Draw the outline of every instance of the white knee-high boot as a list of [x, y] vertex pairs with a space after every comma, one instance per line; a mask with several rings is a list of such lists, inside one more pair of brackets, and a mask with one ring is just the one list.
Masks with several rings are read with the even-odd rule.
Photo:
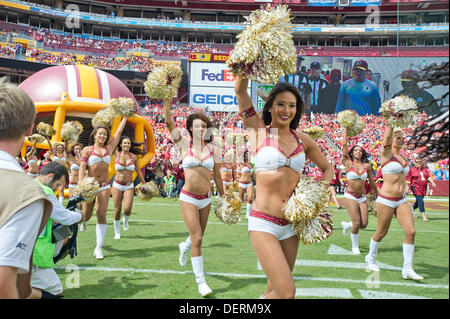
[[115, 239], [120, 239], [120, 219], [118, 220], [114, 220], [114, 225]]
[[188, 236], [184, 243], [185, 243], [185, 248], [189, 251], [191, 249], [192, 243], [190, 236]]
[[96, 227], [96, 238], [97, 244], [94, 254], [97, 259], [103, 259], [102, 248], [104, 240], [106, 233], [107, 228], [107, 224], [98, 224], [97, 222]]
[[184, 242], [180, 242], [179, 247], [180, 254], [179, 258], [179, 262], [182, 267], [183, 267], [186, 265], [187, 261], [187, 253], [190, 251], [192, 244], [190, 237], [190, 235]]
[[123, 220], [123, 228], [126, 232], [128, 230], [129, 226], [129, 219], [130, 215], [125, 215], [124, 213]]
[[357, 234], [350, 233], [350, 235], [352, 243], [352, 250], [354, 254], [358, 255], [360, 254], [359, 245], [359, 233]]
[[197, 256], [195, 257], [191, 257], [192, 266], [196, 281], [198, 285], [198, 290], [201, 295], [204, 296], [211, 295], [212, 291], [208, 285], [206, 283], [203, 267], [203, 257], [201, 256]]
[[343, 233], [345, 236], [349, 236], [347, 235], [349, 234], [353, 224], [351, 223], [353, 222], [347, 222], [343, 221], [342, 223], [341, 221], [341, 224], [343, 228]]
[[414, 252], [415, 245], [413, 244], [409, 244], [403, 243], [403, 257], [404, 259], [402, 271], [402, 275], [404, 279], [423, 280], [423, 277], [416, 274], [412, 268]]
[[379, 269], [376, 263], [376, 259], [380, 242], [377, 242], [375, 241], [371, 238], [369, 249], [369, 253], [368, 254], [365, 258], [365, 260], [368, 265], [368, 269], [374, 271], [379, 271]]

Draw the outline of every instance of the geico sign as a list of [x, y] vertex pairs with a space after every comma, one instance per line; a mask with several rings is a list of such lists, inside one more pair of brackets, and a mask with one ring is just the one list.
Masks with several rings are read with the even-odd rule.
[[207, 80], [212, 81], [224, 81], [231, 82], [235, 80], [235, 76], [232, 74], [230, 70], [222, 70], [221, 72], [217, 73], [212, 72], [211, 73], [209, 69], [202, 69], [201, 72], [201, 80], [203, 81]]
[[200, 104], [219, 105], [238, 105], [236, 97], [231, 95], [209, 94], [202, 94], [198, 93], [200, 94], [194, 94], [193, 97], [193, 102], [196, 103]]

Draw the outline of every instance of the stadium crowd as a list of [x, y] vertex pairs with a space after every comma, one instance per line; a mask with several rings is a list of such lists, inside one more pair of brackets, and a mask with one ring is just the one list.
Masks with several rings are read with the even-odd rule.
[[[154, 131], [156, 148], [155, 156], [146, 168], [146, 179], [153, 179], [163, 187], [162, 180], [168, 169], [174, 172], [177, 182], [181, 179], [182, 173], [179, 163], [180, 157], [173, 143], [170, 139], [170, 135], [165, 125], [162, 108], [159, 104], [154, 104], [147, 101], [141, 109], [142, 114], [152, 125]], [[329, 161], [335, 160], [338, 167], [342, 169], [342, 129], [337, 121], [336, 114], [320, 114], [312, 114], [312, 121], [308, 121], [306, 114], [303, 118], [300, 127], [305, 128], [316, 126], [324, 128], [325, 136], [317, 141], [320, 147]], [[379, 153], [381, 149], [382, 134], [387, 124], [381, 116], [367, 115], [361, 117], [365, 123], [365, 129], [356, 137], [350, 138], [350, 147], [356, 144], [361, 144], [370, 155], [375, 176], [380, 165], [379, 160]], [[214, 112], [204, 112], [220, 131], [219, 136], [225, 146], [224, 153], [232, 146], [226, 144], [225, 137], [231, 133], [240, 134], [244, 133], [242, 119], [236, 113]], [[182, 128], [188, 115], [199, 111], [198, 109], [177, 105], [173, 111], [175, 121], [178, 127]], [[448, 159], [433, 163], [427, 163], [434, 177], [448, 180]], [[308, 162], [305, 166], [305, 173], [309, 176], [320, 178], [320, 170], [313, 164]], [[404, 136], [411, 136], [416, 126], [421, 124], [426, 117], [426, 113], [421, 113], [417, 124], [407, 128]], [[406, 148], [402, 151], [402, 155], [409, 159], [412, 166], [414, 151]], [[159, 174], [161, 178], [156, 175], [155, 170]], [[161, 168], [156, 167], [162, 163]], [[250, 148], [247, 143], [246, 148]]]

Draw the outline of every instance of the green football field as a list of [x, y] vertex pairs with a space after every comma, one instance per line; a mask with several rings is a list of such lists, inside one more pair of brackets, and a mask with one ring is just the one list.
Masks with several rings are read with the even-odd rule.
[[[397, 221], [393, 219], [388, 235], [382, 240], [377, 259], [381, 269], [380, 273], [366, 272], [364, 258], [368, 251], [369, 241], [376, 228], [376, 217], [370, 216], [368, 227], [360, 232], [360, 245], [361, 255], [352, 255], [350, 238], [342, 234], [341, 220], [350, 221], [345, 209], [338, 210], [330, 206], [334, 227], [333, 235], [320, 243], [312, 246], [300, 245], [293, 274], [297, 290], [295, 298], [370, 299], [396, 299], [417, 298], [449, 299], [449, 223], [448, 198], [434, 199], [426, 201], [429, 222], [423, 222], [420, 216], [416, 219], [416, 230], [414, 270], [425, 279], [420, 282], [405, 280], [401, 277], [403, 232]], [[189, 235], [182, 219], [177, 199], [154, 198], [150, 203], [135, 198], [129, 230], [124, 232], [121, 227], [121, 239], [114, 240], [113, 207], [110, 200], [108, 215], [108, 228], [103, 249], [104, 260], [96, 260], [93, 253], [96, 244], [95, 229], [96, 219], [94, 215], [85, 231], [78, 234], [78, 255], [72, 260], [69, 256], [55, 265], [64, 288], [64, 298], [84, 299], [89, 298], [102, 298], [200, 299], [189, 259], [184, 269], [178, 262], [178, 244]], [[207, 298], [227, 299], [257, 299], [266, 288], [266, 275], [259, 267], [247, 233], [247, 221], [245, 217], [245, 204], [243, 204], [240, 223], [233, 225], [222, 224], [215, 216], [212, 208], [203, 242], [202, 252], [207, 282], [215, 293]]]

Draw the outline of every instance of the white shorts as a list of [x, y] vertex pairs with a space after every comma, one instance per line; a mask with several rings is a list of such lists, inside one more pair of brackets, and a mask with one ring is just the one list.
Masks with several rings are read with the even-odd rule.
[[38, 236], [39, 227], [41, 223], [43, 215], [43, 208], [44, 204], [43, 200], [38, 200], [27, 206], [13, 215], [0, 229], [0, 266], [6, 266], [18, 268], [18, 273], [28, 273], [30, 270], [30, 260], [36, 240]]
[[182, 189], [180, 193], [179, 200], [182, 201], [190, 203], [196, 206], [199, 210], [207, 206], [211, 203], [211, 195], [210, 191], [207, 195], [198, 195], [190, 193]]
[[228, 182], [229, 181], [223, 181], [223, 184], [227, 186], [230, 186], [232, 183], [232, 181]]
[[130, 189], [134, 189], [134, 184], [132, 181], [130, 184], [126, 185], [122, 185], [118, 183], [115, 181], [114, 180], [112, 187], [113, 187], [123, 192], [124, 192]]
[[387, 206], [395, 209], [396, 208], [400, 206], [407, 201], [406, 197], [397, 198], [393, 198], [385, 197], [381, 195], [378, 195], [376, 202]]
[[[294, 228], [293, 224], [287, 224], [283, 225], [275, 223], [274, 221], [282, 221], [278, 218], [272, 217], [273, 221], [269, 221], [270, 217], [266, 219], [260, 218], [268, 215], [261, 213], [252, 210], [248, 219], [248, 232], [253, 231], [259, 231], [269, 233], [275, 236], [279, 241], [287, 239], [295, 235]], [[258, 217], [254, 217], [259, 214], [263, 214]]]
[[243, 183], [239, 182], [238, 185], [240, 188], [247, 189], [247, 188], [252, 186], [252, 182], [247, 183]]
[[41, 268], [33, 265], [32, 271], [31, 282], [31, 286], [39, 289], [44, 290], [55, 295], [61, 294], [63, 291], [63, 287], [59, 277], [53, 268]]
[[346, 191], [344, 193], [344, 198], [350, 199], [355, 201], [359, 204], [360, 204], [366, 201], [366, 196], [365, 194], [358, 198], [352, 194]]
[[108, 184], [104, 185], [100, 187], [99, 186], [98, 193], [100, 193], [102, 191], [107, 190], [111, 188], [111, 186], [108, 182]]

